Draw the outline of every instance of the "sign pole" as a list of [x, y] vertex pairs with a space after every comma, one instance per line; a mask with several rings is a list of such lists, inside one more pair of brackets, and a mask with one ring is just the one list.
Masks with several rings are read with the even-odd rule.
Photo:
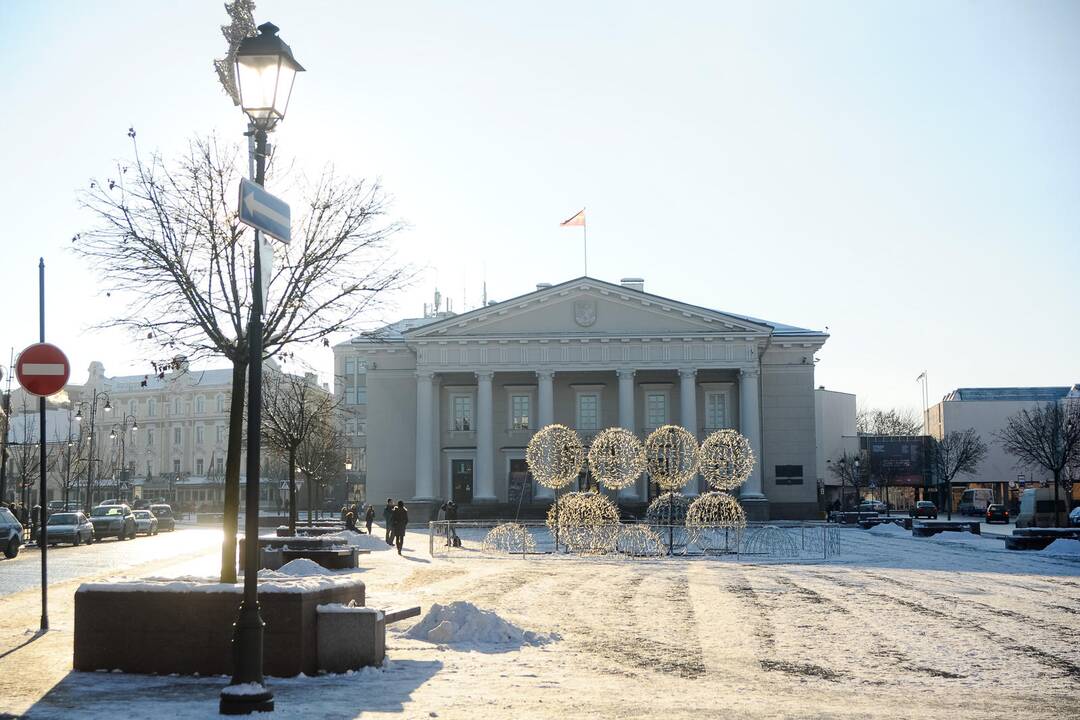
[[[46, 449], [46, 398], [42, 395], [39, 399], [40, 427], [40, 476], [39, 499], [39, 531], [38, 538], [41, 560], [41, 610], [40, 630], [46, 632], [49, 628], [47, 601], [47, 550], [48, 546], [47, 525], [47, 506], [46, 483], [47, 468]], [[45, 308], [44, 259], [39, 258], [39, 342], [45, 343]]]

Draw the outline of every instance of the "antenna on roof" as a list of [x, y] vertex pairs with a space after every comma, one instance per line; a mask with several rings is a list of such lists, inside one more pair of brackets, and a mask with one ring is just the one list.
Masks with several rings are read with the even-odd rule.
[[441, 303], [442, 299], [441, 294], [436, 286], [434, 294], [434, 313], [437, 317], [440, 312], [441, 308]]

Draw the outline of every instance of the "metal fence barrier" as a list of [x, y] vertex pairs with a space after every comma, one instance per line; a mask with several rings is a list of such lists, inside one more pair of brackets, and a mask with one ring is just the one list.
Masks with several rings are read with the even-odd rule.
[[640, 522], [550, 528], [542, 521], [429, 521], [429, 554], [433, 557], [496, 558], [541, 558], [562, 555], [597, 556], [627, 558], [648, 558], [712, 556], [740, 561], [806, 560], [826, 560], [841, 555], [841, 530], [835, 525], [819, 522], [781, 522], [749, 523], [746, 527], [669, 525]]

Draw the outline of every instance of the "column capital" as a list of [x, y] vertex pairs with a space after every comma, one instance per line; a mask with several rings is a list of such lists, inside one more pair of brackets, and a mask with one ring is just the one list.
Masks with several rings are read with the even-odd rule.
[[637, 370], [630, 368], [617, 368], [616, 371], [618, 378], [625, 378], [627, 377], [631, 379], [635, 376]]
[[757, 377], [760, 373], [760, 369], [756, 366], [751, 367], [744, 367], [739, 369], [740, 377], [752, 378]]
[[534, 370], [535, 373], [538, 379], [549, 380], [553, 379], [556, 371], [550, 370]]
[[475, 371], [474, 375], [479, 382], [488, 382], [492, 381], [494, 375], [494, 371], [490, 370], [481, 370], [479, 371]]
[[423, 369], [416, 369], [415, 375], [418, 380], [422, 380], [431, 381], [436, 374], [434, 371]]
[[693, 380], [696, 376], [697, 370], [692, 368], [680, 368], [678, 371], [680, 378], [686, 380]]

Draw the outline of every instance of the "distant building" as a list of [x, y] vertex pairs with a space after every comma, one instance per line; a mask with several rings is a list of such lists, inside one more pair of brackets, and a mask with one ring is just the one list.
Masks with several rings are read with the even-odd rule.
[[827, 389], [823, 385], [814, 390], [816, 443], [817, 449], [816, 474], [823, 509], [831, 507], [840, 497], [842, 483], [840, 478], [829, 468], [843, 457], [855, 458], [859, 448], [856, 426], [856, 395]]
[[[1052, 475], [1041, 468], [1020, 463], [1017, 458], [1005, 452], [996, 436], [1006, 425], [1008, 418], [1022, 410], [1029, 409], [1051, 402], [1062, 402], [1071, 397], [1080, 397], [1080, 385], [1047, 387], [959, 388], [949, 393], [938, 403], [928, 409], [929, 434], [938, 440], [950, 432], [973, 428], [989, 448], [988, 456], [981, 462], [976, 472], [957, 476], [953, 482], [954, 508], [958, 505], [961, 492], [969, 488], [992, 488], [997, 499], [1002, 500], [1015, 494], [1022, 484], [1052, 483]], [[1074, 489], [1074, 498], [1079, 489]]]

